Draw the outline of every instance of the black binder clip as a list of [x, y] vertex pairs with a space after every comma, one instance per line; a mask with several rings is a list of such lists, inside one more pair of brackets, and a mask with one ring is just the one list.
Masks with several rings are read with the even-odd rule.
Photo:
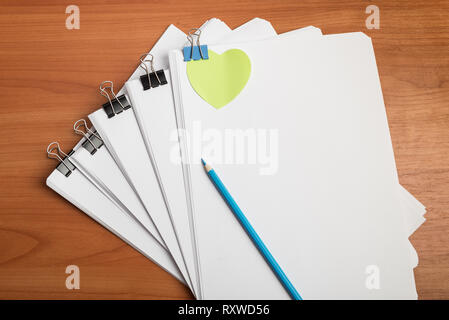
[[[73, 126], [75, 133], [79, 134], [84, 136], [86, 140], [82, 143], [82, 145], [89, 153], [93, 155], [102, 145], [103, 147], [103, 141], [96, 131], [92, 130], [93, 129], [88, 128], [86, 121], [83, 119], [79, 119], [81, 120], [76, 121]], [[85, 131], [84, 131], [79, 128], [83, 127], [84, 125]]]
[[[200, 44], [200, 40], [201, 30], [197, 28], [195, 28], [190, 30], [188, 35], [187, 38], [190, 43], [190, 47], [184, 47], [183, 49], [184, 61], [199, 60], [201, 59], [206, 60], [209, 58], [208, 55], [208, 49], [207, 45], [202, 45]], [[193, 37], [195, 37], [196, 35], [196, 46], [194, 46], [194, 41]]]
[[[144, 90], [149, 90], [147, 89], [158, 87], [159, 85], [163, 85], [167, 84], [167, 82], [164, 71], [162, 70], [155, 71], [153, 61], [154, 57], [150, 54], [145, 54], [140, 57], [141, 62], [140, 67], [146, 71], [146, 75], [141, 75], [140, 80], [143, 86]], [[148, 69], [146, 62], [150, 62], [150, 69]]]
[[[131, 105], [128, 101], [125, 95], [116, 96], [113, 89], [113, 81], [105, 81], [100, 84], [100, 93], [108, 99], [108, 102], [102, 105], [102, 106], [109, 118], [111, 118], [117, 114], [125, 110], [130, 109]], [[107, 92], [106, 89], [110, 89], [110, 93]], [[112, 100], [111, 98], [112, 95]]]
[[55, 168], [59, 171], [65, 176], [68, 177], [74, 171], [76, 167], [73, 164], [69, 159], [69, 156], [73, 154], [74, 151], [72, 150], [67, 154], [62, 151], [60, 147], [58, 142], [53, 142], [48, 145], [47, 150], [47, 154], [48, 158], [56, 159], [60, 161], [59, 165]]

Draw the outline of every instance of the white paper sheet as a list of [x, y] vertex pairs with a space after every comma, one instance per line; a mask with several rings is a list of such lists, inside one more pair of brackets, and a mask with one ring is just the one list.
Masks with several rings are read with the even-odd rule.
[[172, 258], [162, 246], [138, 223], [119, 208], [94, 185], [79, 169], [76, 169], [67, 177], [57, 170], [54, 170], [47, 179], [47, 185], [93, 219], [119, 237], [176, 278], [183, 283], [185, 282]]
[[[210, 46], [214, 51], [221, 53], [230, 48], [240, 48], [249, 55], [252, 65], [252, 75], [246, 87], [234, 101], [218, 111], [206, 103], [193, 91], [186, 76], [185, 65], [179, 50], [170, 54], [170, 66], [174, 83], [179, 82], [186, 129], [191, 132], [196, 121], [206, 130], [253, 127], [279, 130], [280, 165], [275, 176], [261, 176], [257, 165], [215, 165], [239, 204], [305, 299], [322, 298], [416, 298], [404, 219], [396, 192], [398, 183], [371, 41], [365, 35], [355, 34], [341, 39], [326, 39], [315, 42], [313, 46], [306, 46], [298, 35], [296, 42], [282, 40], [229, 46]], [[191, 166], [195, 213], [198, 234], [204, 298], [286, 298], [286, 294], [214, 189], [198, 162], [201, 155], [195, 154], [195, 164]], [[365, 284], [365, 269], [371, 265], [378, 265], [382, 273], [382, 287], [378, 290], [368, 290]], [[266, 81], [272, 74], [272, 68], [265, 67], [271, 64], [276, 71], [276, 78], [283, 81]], [[353, 120], [365, 121], [366, 114], [370, 120], [362, 126]], [[289, 70], [301, 70], [293, 79]], [[289, 208], [296, 208], [297, 216], [287, 212]], [[354, 106], [362, 104], [364, 113]], [[357, 88], [355, 95], [350, 88]], [[333, 52], [330, 58], [325, 52]], [[334, 157], [336, 162], [326, 161]], [[356, 138], [350, 130], [357, 132]]]

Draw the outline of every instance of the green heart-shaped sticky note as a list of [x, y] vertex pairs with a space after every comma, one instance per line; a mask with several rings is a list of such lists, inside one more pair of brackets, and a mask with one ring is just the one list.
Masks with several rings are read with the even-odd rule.
[[188, 61], [187, 65], [187, 74], [191, 85], [198, 95], [208, 103], [217, 109], [221, 108], [233, 100], [242, 90], [248, 81], [251, 70], [251, 65], [250, 60], [246, 53], [238, 49], [231, 49], [220, 55], [209, 49], [209, 59], [205, 60]]

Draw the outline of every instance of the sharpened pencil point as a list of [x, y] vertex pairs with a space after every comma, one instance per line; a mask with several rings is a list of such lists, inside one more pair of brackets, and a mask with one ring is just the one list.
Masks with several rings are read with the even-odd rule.
[[203, 158], [201, 158], [201, 163], [202, 161], [203, 166], [207, 173], [208, 172], [212, 170], [212, 169], [211, 165], [207, 164]]

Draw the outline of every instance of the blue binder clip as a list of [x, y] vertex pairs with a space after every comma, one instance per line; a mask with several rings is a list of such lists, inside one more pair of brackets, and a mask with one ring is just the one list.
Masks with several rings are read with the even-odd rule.
[[[184, 61], [198, 60], [202, 59], [205, 60], [209, 58], [208, 55], [208, 49], [207, 45], [202, 45], [200, 44], [200, 40], [201, 30], [196, 28], [190, 30], [188, 35], [187, 38], [189, 41], [191, 45], [183, 48]], [[196, 36], [197, 40], [196, 41], [196, 46], [194, 46], [194, 41], [193, 37]]]

